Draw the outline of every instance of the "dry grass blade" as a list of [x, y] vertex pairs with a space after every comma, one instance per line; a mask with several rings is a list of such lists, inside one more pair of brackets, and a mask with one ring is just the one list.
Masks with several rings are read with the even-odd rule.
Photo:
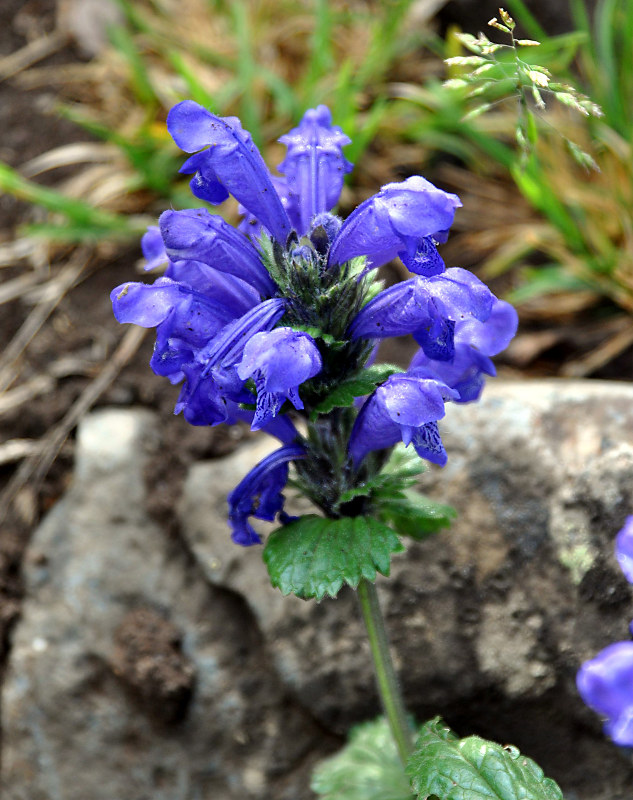
[[20, 467], [8, 483], [0, 499], [0, 523], [5, 519], [13, 503], [28, 482], [32, 492], [36, 491], [62, 448], [68, 436], [79, 421], [90, 409], [136, 352], [147, 332], [146, 329], [132, 326], [123, 336], [117, 349], [103, 367], [99, 374], [84, 390], [59, 423], [50, 429], [42, 441], [41, 451], [23, 461]]
[[0, 392], [5, 390], [14, 379], [14, 364], [23, 352], [37, 332], [46, 321], [66, 293], [74, 284], [87, 265], [89, 259], [89, 255], [84, 248], [78, 250], [74, 258], [61, 272], [56, 278], [56, 290], [51, 296], [43, 298], [31, 312], [6, 348], [0, 357]]
[[561, 372], [562, 376], [576, 378], [585, 377], [595, 372], [618, 356], [633, 344], [633, 322], [628, 318], [623, 318], [625, 327], [599, 346], [581, 357], [568, 362], [562, 367]]
[[48, 246], [42, 241], [33, 237], [24, 237], [0, 244], [0, 268], [5, 267], [11, 267], [15, 266], [15, 262], [22, 260], [27, 260], [31, 266], [38, 270], [40, 270], [48, 264]]
[[39, 281], [39, 277], [37, 273], [33, 272], [28, 272], [3, 284], [0, 288], [0, 305], [11, 301], [21, 297]]
[[41, 449], [41, 444], [39, 441], [30, 439], [12, 439], [5, 442], [0, 445], [0, 466], [22, 460], [24, 458], [37, 454]]
[[52, 33], [39, 38], [31, 42], [24, 47], [6, 56], [0, 60], [0, 81], [6, 80], [43, 59], [55, 53], [61, 49], [68, 43], [69, 37], [67, 33], [59, 31], [53, 31]]
[[3, 392], [0, 396], [0, 416], [16, 408], [25, 407], [28, 402], [39, 395], [51, 393], [55, 386], [55, 382], [54, 378], [47, 374], [41, 374], [34, 377], [11, 390]]
[[120, 153], [114, 145], [104, 143], [84, 142], [77, 142], [52, 149], [22, 165], [19, 171], [26, 177], [33, 177], [47, 171], [63, 167], [92, 162], [109, 162]]

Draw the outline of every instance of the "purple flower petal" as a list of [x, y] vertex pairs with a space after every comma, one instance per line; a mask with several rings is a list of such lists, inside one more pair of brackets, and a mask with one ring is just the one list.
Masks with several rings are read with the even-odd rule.
[[231, 423], [237, 421], [237, 402], [253, 402], [254, 396], [244, 388], [244, 381], [237, 375], [236, 364], [240, 361], [244, 347], [250, 337], [256, 333], [273, 327], [284, 312], [285, 305], [283, 300], [268, 300], [257, 305], [242, 316], [223, 327], [205, 346], [193, 351], [191, 359], [180, 367], [186, 379], [174, 412], [183, 412], [186, 420], [195, 425], [215, 425], [222, 422]]
[[484, 375], [494, 376], [496, 372], [495, 366], [488, 357], [467, 344], [456, 342], [454, 355], [452, 361], [439, 361], [429, 358], [421, 348], [414, 356], [409, 369], [409, 373], [422, 376], [434, 378], [443, 382], [457, 392], [460, 396], [454, 400], [459, 403], [471, 402], [478, 399], [483, 389], [484, 383]]
[[329, 264], [342, 263], [352, 258], [363, 255], [369, 257], [372, 267], [376, 267], [403, 251], [411, 253], [423, 239], [449, 229], [452, 224], [455, 211], [462, 204], [457, 196], [443, 191], [419, 176], [413, 176], [400, 183], [392, 183], [383, 187], [378, 194], [368, 199], [352, 212], [344, 223], [330, 252]]
[[262, 331], [270, 330], [283, 315], [285, 311], [285, 301], [281, 299], [270, 299], [259, 304], [238, 319], [226, 326], [207, 348], [202, 349], [198, 355], [199, 362], [205, 364], [205, 371], [216, 365], [232, 366], [237, 365], [241, 359], [245, 346], [251, 337]]
[[447, 454], [441, 439], [438, 426], [436, 422], [429, 422], [417, 429], [412, 438], [412, 442], [415, 450], [419, 457], [432, 462], [442, 467], [447, 463]]
[[210, 214], [205, 208], [180, 211], [165, 211], [161, 216], [159, 222], [167, 253], [172, 260], [192, 260], [210, 265], [215, 269], [235, 276], [254, 286], [263, 296], [269, 296], [275, 292], [275, 285], [264, 267], [256, 250], [245, 237], [217, 215]]
[[[439, 379], [460, 393], [457, 402], [471, 402], [478, 399], [484, 386], [484, 375], [496, 375], [496, 370], [489, 356], [496, 354], [505, 348], [516, 331], [518, 317], [514, 308], [504, 301], [494, 298], [490, 316], [485, 321], [481, 321], [472, 316], [460, 317], [454, 325], [454, 355], [449, 359], [438, 358], [428, 346], [418, 352], [412, 359], [410, 371]], [[420, 336], [416, 334], [416, 339], [424, 345]]]
[[412, 442], [417, 451], [419, 446], [431, 452], [430, 432], [421, 430], [428, 424], [443, 418], [445, 414], [444, 401], [458, 397], [457, 393], [439, 381], [406, 374], [392, 375], [385, 383], [378, 387], [365, 403], [356, 420], [349, 440], [349, 452], [356, 465], [371, 451], [389, 447], [402, 440], [406, 446]]
[[288, 462], [305, 457], [305, 449], [297, 444], [288, 444], [267, 456], [249, 472], [228, 496], [229, 512], [229, 520], [232, 530], [232, 541], [245, 546], [261, 543], [261, 538], [248, 522], [248, 517], [253, 516], [259, 519], [271, 521], [282, 511], [285, 499], [282, 493], [288, 478]]
[[278, 413], [285, 400], [289, 399], [297, 409], [303, 408], [303, 404], [298, 394], [298, 387], [305, 381], [317, 374], [322, 368], [321, 356], [313, 339], [307, 334], [284, 327], [254, 335], [245, 345], [242, 360], [237, 368], [238, 375], [245, 380], [251, 377], [255, 380], [258, 392], [257, 409], [252, 426], [252, 430], [257, 430], [270, 422]]
[[448, 360], [453, 357], [453, 325], [470, 315], [483, 321], [490, 316], [495, 298], [487, 287], [468, 271], [453, 267], [442, 274], [428, 278], [418, 277], [397, 284], [381, 292], [361, 310], [351, 323], [348, 334], [352, 339], [365, 338], [382, 338], [412, 334], [431, 358], [441, 358]]
[[175, 304], [182, 298], [181, 285], [166, 277], [158, 278], [152, 285], [136, 282], [129, 282], [121, 285], [112, 290], [110, 296], [115, 317], [119, 323], [133, 323], [147, 328], [156, 326], [165, 320], [172, 310]]
[[398, 251], [398, 255], [409, 271], [426, 277], [430, 277], [443, 273], [446, 268], [444, 263], [431, 236], [427, 236], [420, 239], [413, 239], [408, 240], [408, 250]]
[[194, 159], [189, 159], [186, 165], [187, 171], [197, 168], [192, 184], [192, 189], [196, 195], [210, 201], [223, 195], [217, 184], [231, 194], [283, 245], [286, 241], [291, 229], [290, 221], [273, 186], [269, 172], [249, 133], [244, 131], [239, 120], [234, 117], [221, 118], [211, 113], [195, 102], [187, 100], [175, 105], [168, 114], [167, 127], [177, 145], [189, 153], [208, 147]]
[[578, 672], [576, 680], [579, 692], [585, 703], [606, 718], [605, 730], [618, 745], [633, 746], [633, 727], [631, 723], [633, 716], [633, 642], [618, 642], [607, 647], [594, 658], [584, 663]]
[[286, 157], [277, 169], [286, 175], [290, 201], [300, 222], [296, 231], [302, 236], [309, 231], [313, 218], [320, 213], [330, 211], [338, 201], [345, 176], [354, 166], [342, 155], [342, 147], [352, 142], [339, 127], [331, 125], [331, 114], [327, 106], [321, 105], [306, 112], [298, 126], [278, 140], [288, 148]]
[[168, 263], [168, 257], [166, 253], [160, 230], [157, 226], [149, 226], [146, 232], [141, 239], [141, 246], [146, 263], [143, 267], [146, 272]]
[[170, 263], [165, 272], [165, 276], [190, 287], [196, 291], [224, 305], [231, 310], [233, 317], [238, 317], [262, 301], [260, 293], [251, 285], [236, 276], [220, 271], [206, 264], [199, 262], [184, 260]]
[[518, 316], [516, 311], [510, 303], [494, 298], [490, 316], [483, 321], [472, 316], [463, 317], [457, 324], [455, 338], [457, 342], [466, 342], [483, 354], [490, 356], [496, 355], [506, 348], [516, 333], [518, 325]]

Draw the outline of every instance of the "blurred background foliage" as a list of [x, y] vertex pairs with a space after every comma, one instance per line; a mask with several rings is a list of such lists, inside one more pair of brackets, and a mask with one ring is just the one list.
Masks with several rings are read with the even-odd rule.
[[[561, 369], [562, 374], [587, 375], [633, 345], [633, 4], [627, 0], [599, 0], [591, 16], [583, 0], [570, 0], [571, 31], [549, 36], [523, 0], [506, 0], [521, 35], [541, 44], [523, 48], [522, 59], [583, 92], [604, 110], [599, 118], [548, 100], [544, 109], [532, 101], [529, 106], [529, 156], [516, 142], [522, 107], [510, 54], [499, 53], [496, 80], [483, 80], [476, 93], [444, 82], [469, 72], [454, 61], [470, 55], [456, 26], [439, 27], [434, 18], [443, 0], [357, 0], [110, 0], [117, 7], [107, 28], [107, 43], [90, 59], [55, 67], [0, 62], [0, 77], [8, 77], [26, 91], [46, 85], [57, 92], [57, 111], [90, 133], [90, 140], [59, 146], [16, 168], [0, 162], [0, 189], [46, 210], [47, 214], [18, 231], [19, 252], [27, 256], [45, 243], [49, 253], [61, 246], [112, 247], [112, 242], [135, 240], [165, 207], [181, 208], [192, 204], [186, 180], [176, 173], [183, 159], [165, 129], [166, 112], [176, 102], [189, 96], [221, 115], [238, 115], [272, 165], [284, 156], [276, 138], [296, 123], [305, 109], [325, 102], [352, 142], [345, 155], [356, 164], [342, 198], [343, 214], [385, 183], [419, 172], [461, 196], [464, 204], [444, 253], [447, 264], [473, 267], [518, 306], [523, 320], [558, 320], [563, 326], [581, 312], [600, 325], [603, 335]], [[533, 337], [514, 352], [519, 369], [550, 339]], [[61, 181], [44, 187], [38, 176], [68, 166]], [[595, 161], [596, 170], [579, 163], [579, 151]], [[500, 33], [479, 22], [493, 40]], [[234, 218], [234, 205], [220, 212]]]

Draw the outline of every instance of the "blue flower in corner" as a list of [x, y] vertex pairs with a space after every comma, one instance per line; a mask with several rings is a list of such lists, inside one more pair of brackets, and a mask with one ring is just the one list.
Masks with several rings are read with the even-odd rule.
[[585, 703], [605, 718], [605, 733], [616, 743], [623, 746], [633, 746], [633, 641], [616, 642], [605, 648], [594, 658], [584, 663], [577, 675], [577, 687]]
[[633, 516], [628, 516], [623, 527], [616, 536], [615, 553], [617, 561], [628, 582], [633, 584]]

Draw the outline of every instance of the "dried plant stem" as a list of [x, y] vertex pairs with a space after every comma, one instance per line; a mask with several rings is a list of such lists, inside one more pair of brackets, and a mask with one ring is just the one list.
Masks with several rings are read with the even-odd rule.
[[389, 645], [375, 585], [363, 578], [358, 587], [358, 596], [364, 621], [367, 629], [379, 693], [401, 760], [405, 766], [413, 749], [412, 734], [402, 696], [389, 650]]
[[138, 349], [147, 331], [137, 326], [131, 326], [126, 332], [116, 350], [98, 375], [85, 389], [60, 422], [44, 438], [41, 449], [35, 456], [25, 459], [8, 484], [0, 499], [0, 522], [4, 519], [13, 501], [28, 481], [36, 487], [44, 477], [63, 446], [69, 434], [81, 418], [91, 407], [112, 382]]
[[51, 314], [69, 289], [73, 286], [88, 263], [89, 255], [84, 249], [80, 249], [75, 257], [64, 269], [55, 280], [56, 289], [51, 296], [41, 301], [31, 312], [12, 340], [4, 350], [0, 359], [0, 392], [4, 391], [11, 383], [15, 375], [14, 364], [35, 335]]

